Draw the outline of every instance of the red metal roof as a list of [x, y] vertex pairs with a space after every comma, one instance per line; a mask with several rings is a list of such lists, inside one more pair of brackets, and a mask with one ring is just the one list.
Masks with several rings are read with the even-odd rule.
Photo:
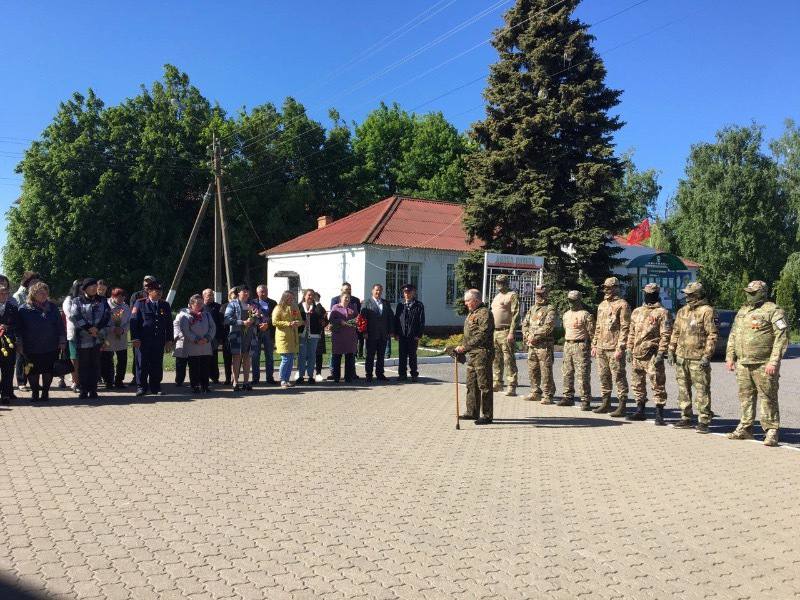
[[263, 254], [272, 255], [366, 244], [457, 251], [465, 251], [482, 247], [478, 239], [471, 244], [467, 243], [466, 236], [461, 224], [464, 206], [454, 203], [397, 196], [392, 196], [334, 222], [321, 229], [317, 229], [266, 250]]
[[[626, 237], [617, 235], [614, 237], [616, 242], [621, 246], [634, 247], [638, 247], [647, 248], [651, 250], [655, 253], [664, 251], [641, 244], [632, 244], [628, 243]], [[691, 260], [683, 257], [679, 257], [688, 268], [702, 268], [702, 265]]]

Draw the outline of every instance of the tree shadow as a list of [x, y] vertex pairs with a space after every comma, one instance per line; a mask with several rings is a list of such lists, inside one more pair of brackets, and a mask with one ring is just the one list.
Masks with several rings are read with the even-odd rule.
[[0, 577], [0, 597], [4, 600], [46, 600], [47, 596], [42, 593], [26, 589], [18, 584], [12, 582], [5, 578]]
[[[738, 419], [726, 419], [716, 418], [711, 422], [710, 431], [714, 433], [727, 433], [733, 431], [739, 423]], [[791, 428], [781, 427], [779, 433], [780, 442], [792, 445], [800, 445], [800, 428]], [[760, 422], [756, 421], [753, 428], [753, 433], [757, 440], [763, 440], [765, 434], [760, 426]]]
[[600, 427], [613, 427], [631, 424], [623, 420], [614, 420], [598, 418], [580, 417], [525, 417], [523, 418], [494, 418], [492, 425], [496, 424], [505, 425], [526, 425], [535, 427], [552, 428]]

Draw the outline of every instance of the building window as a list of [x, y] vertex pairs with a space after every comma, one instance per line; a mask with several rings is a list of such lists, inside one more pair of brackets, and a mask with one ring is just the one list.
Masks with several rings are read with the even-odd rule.
[[386, 262], [386, 280], [385, 299], [392, 303], [397, 303], [402, 301], [402, 286], [409, 283], [416, 287], [418, 298], [421, 292], [419, 279], [420, 269], [420, 264], [416, 263], [390, 262]]
[[455, 264], [447, 264], [446, 283], [446, 303], [450, 306], [454, 305], [459, 298], [459, 293], [456, 278]]

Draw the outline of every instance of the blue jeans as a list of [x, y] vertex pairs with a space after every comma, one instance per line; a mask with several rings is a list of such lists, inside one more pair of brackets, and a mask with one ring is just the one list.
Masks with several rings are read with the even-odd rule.
[[313, 378], [315, 369], [316, 359], [316, 349], [319, 338], [313, 337], [306, 337], [302, 336], [300, 339], [300, 346], [298, 364], [298, 368], [299, 376]]
[[281, 361], [279, 369], [280, 382], [289, 382], [293, 365], [294, 357], [294, 353], [286, 353], [281, 355]]
[[259, 333], [256, 344], [253, 348], [251, 354], [251, 358], [252, 380], [254, 384], [260, 382], [260, 361], [262, 350], [265, 358], [265, 381], [272, 381], [274, 378], [274, 343], [272, 330], [270, 328], [265, 332]]

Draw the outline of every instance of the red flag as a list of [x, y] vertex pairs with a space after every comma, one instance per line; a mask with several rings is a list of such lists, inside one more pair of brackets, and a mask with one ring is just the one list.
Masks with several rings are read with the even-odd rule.
[[626, 239], [628, 244], [638, 244], [645, 240], [647, 240], [651, 235], [649, 219], [645, 218], [641, 223], [631, 230]]

